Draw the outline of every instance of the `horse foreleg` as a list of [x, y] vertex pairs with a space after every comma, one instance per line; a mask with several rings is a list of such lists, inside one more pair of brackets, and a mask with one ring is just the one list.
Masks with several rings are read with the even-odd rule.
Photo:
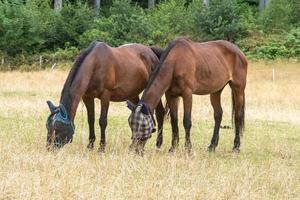
[[101, 152], [105, 152], [106, 142], [106, 137], [105, 132], [107, 125], [107, 115], [109, 107], [109, 99], [108, 97], [105, 97], [101, 98], [101, 112], [99, 120], [99, 124], [101, 131], [100, 146], [98, 151]]
[[192, 146], [190, 138], [190, 131], [192, 124], [191, 119], [192, 101], [192, 92], [189, 92], [187, 90], [183, 96], [184, 112], [183, 123], [185, 130], [185, 147], [188, 153], [192, 152], [191, 151]]
[[222, 119], [223, 111], [221, 105], [221, 100], [220, 98], [222, 90], [220, 91], [219, 91], [210, 95], [210, 99], [212, 107], [213, 107], [214, 113], [214, 118], [215, 124], [213, 134], [211, 141], [211, 143], [208, 147], [208, 151], [213, 152], [211, 151], [215, 151], [216, 146], [217, 147], [219, 139], [219, 132], [220, 126]]
[[174, 97], [170, 95], [167, 92], [166, 97], [170, 110], [171, 123], [172, 129], [172, 145], [170, 149], [169, 148], [169, 152], [174, 152], [177, 146], [178, 146], [179, 140], [178, 123], [178, 97]]
[[159, 148], [160, 148], [163, 142], [163, 124], [165, 112], [163, 105], [161, 100], [160, 100], [155, 110], [156, 112], [155, 111], [156, 118], [158, 125], [157, 138], [156, 143], [156, 147]]
[[87, 146], [88, 149], [93, 149], [94, 145], [94, 142], [96, 138], [95, 135], [94, 125], [95, 119], [94, 103], [94, 99], [90, 97], [84, 97], [82, 98], [87, 110], [88, 123], [89, 127], [89, 144]]

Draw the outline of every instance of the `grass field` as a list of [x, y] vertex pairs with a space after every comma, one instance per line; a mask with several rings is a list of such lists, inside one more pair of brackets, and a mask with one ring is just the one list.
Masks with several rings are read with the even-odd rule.
[[[246, 95], [246, 128], [242, 141], [241, 151], [238, 155], [231, 152], [234, 135], [232, 130], [221, 129], [219, 145], [215, 153], [208, 153], [206, 149], [210, 141], [213, 127], [213, 115], [208, 96], [194, 96], [192, 137], [193, 149], [193, 156], [187, 156], [184, 151], [183, 142], [184, 135], [182, 125], [182, 106], [180, 110], [180, 147], [174, 155], [168, 155], [171, 131], [169, 122], [165, 122], [165, 139], [161, 151], [156, 151], [155, 146], [155, 133], [147, 144], [144, 158], [128, 154], [128, 147], [130, 143], [130, 130], [127, 123], [129, 112], [124, 103], [111, 103], [107, 132], [107, 149], [105, 154], [99, 154], [96, 149], [92, 151], [85, 150], [88, 142], [88, 128], [85, 109], [81, 102], [78, 108], [75, 122], [76, 130], [73, 143], [65, 146], [61, 151], [53, 153], [47, 152], [45, 148], [46, 140], [45, 120], [49, 112], [45, 100], [52, 99], [57, 105], [59, 97], [67, 72], [62, 70], [31, 72], [0, 72], [0, 199], [189, 199], [300, 199], [300, 63], [286, 62], [266, 63], [259, 63], [250, 63]], [[230, 91], [227, 87], [222, 96], [224, 113], [222, 125], [230, 125], [231, 101]], [[272, 80], [272, 70], [273, 66], [275, 70], [275, 81]], [[97, 113], [99, 113], [99, 101], [97, 101]], [[99, 134], [99, 127], [96, 123], [96, 129]]]

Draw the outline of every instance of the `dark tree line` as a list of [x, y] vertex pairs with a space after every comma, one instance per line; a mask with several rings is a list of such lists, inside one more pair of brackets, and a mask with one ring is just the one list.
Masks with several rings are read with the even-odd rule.
[[[112, 1], [108, 0], [104, 1], [98, 0], [87, 0], [89, 5], [95, 9], [99, 9], [100, 8], [102, 4], [109, 5], [113, 4], [112, 3]], [[268, 4], [272, 0], [245, 0], [245, 2], [254, 3], [252, 4], [257, 4], [260, 10], [264, 10]], [[143, 7], [151, 8], [151, 7], [155, 6], [156, 3], [159, 3], [159, 0], [136, 0], [136, 2], [140, 4]], [[60, 10], [62, 7], [63, 0], [53, 0], [53, 6], [55, 10]], [[209, 6], [210, 0], [203, 0], [204, 5]], [[187, 2], [189, 2], [188, 0]]]
[[[113, 46], [133, 42], [164, 47], [170, 41], [179, 36], [185, 36], [197, 41], [203, 41], [221, 39], [229, 40], [239, 45], [247, 55], [256, 58], [300, 57], [300, 7], [299, 0], [154, 0], [73, 0], [0, 0], [0, 57], [8, 58], [16, 63], [33, 62], [39, 59], [35, 56], [41, 55], [47, 60], [71, 60], [82, 49], [95, 39], [100, 39]], [[153, 7], [150, 9], [144, 8]]]

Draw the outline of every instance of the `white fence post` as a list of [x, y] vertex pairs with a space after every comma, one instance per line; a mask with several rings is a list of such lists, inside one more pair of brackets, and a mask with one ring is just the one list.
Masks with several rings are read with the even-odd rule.
[[4, 65], [4, 57], [2, 57], [1, 61], [1, 65]]
[[39, 59], [39, 65], [41, 68], [42, 64], [42, 56], [40, 56]]
[[53, 71], [56, 65], [56, 63], [54, 63], [51, 68], [51, 71]]

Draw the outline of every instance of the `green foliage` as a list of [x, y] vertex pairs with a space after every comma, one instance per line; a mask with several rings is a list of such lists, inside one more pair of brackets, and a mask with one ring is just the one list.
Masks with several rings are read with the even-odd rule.
[[205, 6], [202, 0], [175, 0], [157, 1], [156, 6], [150, 9], [144, 9], [139, 5], [147, 5], [147, 1], [137, 0], [102, 0], [103, 5], [99, 13], [90, 8], [85, 0], [74, 0], [64, 1], [63, 7], [60, 12], [54, 12], [51, 1], [37, 0], [1, 0], [0, 5], [0, 56], [6, 58], [8, 65], [34, 64], [38, 62], [40, 54], [44, 57], [46, 62], [55, 62], [65, 60], [72, 60], [80, 50], [96, 39], [101, 40], [112, 46], [116, 46], [128, 43], [139, 43], [164, 47], [169, 42], [179, 36], [185, 36], [198, 41], [203, 41], [215, 39], [224, 39], [235, 42], [245, 51], [249, 58], [260, 59], [275, 59], [279, 57], [290, 58], [299, 57], [300, 19], [300, 7], [299, 0], [272, 0], [264, 12], [258, 12], [256, 0], [210, 0], [209, 6]]
[[86, 31], [81, 38], [81, 46], [84, 46], [96, 39], [99, 39], [104, 41], [111, 45], [116, 46], [126, 43], [132, 43], [134, 42], [147, 44], [152, 42], [149, 39], [151, 32], [151, 28], [149, 27], [147, 17], [146, 19], [144, 10], [136, 5], [132, 5], [130, 0], [115, 0], [110, 10], [110, 17], [102, 17], [94, 19], [94, 28]]
[[37, 51], [41, 45], [45, 42], [45, 38], [42, 37], [43, 31], [42, 32], [43, 23], [40, 10], [36, 6], [34, 1], [29, 1], [28, 0], [26, 4], [22, 4], [17, 1], [12, 1], [11, 3], [7, 2], [0, 2], [0, 39], [0, 48], [8, 54], [11, 55], [15, 55], [19, 53], [24, 53], [28, 49], [33, 49], [37, 46]]
[[271, 41], [261, 46], [255, 47], [252, 51], [248, 52], [248, 56], [251, 58], [258, 59], [266, 59], [287, 58], [300, 58], [300, 28], [294, 28], [296, 29], [292, 29], [290, 32], [282, 34], [282, 38], [278, 38]]
[[291, 5], [291, 23], [295, 26], [300, 26], [300, 4], [299, 0], [289, 0], [290, 4], [288, 5]]
[[291, 6], [296, 5], [300, 2], [293, 4], [288, 0], [272, 0], [263, 13], [262, 12], [261, 21], [262, 29], [266, 31], [280, 31], [289, 29], [291, 25], [291, 23], [293, 19], [292, 15], [293, 11]]
[[195, 25], [198, 29], [200, 33], [204, 33], [207, 39], [225, 39], [230, 41], [234, 41], [242, 37], [246, 36], [249, 31], [250, 26], [249, 22], [252, 22], [253, 16], [251, 9], [246, 4], [241, 2], [237, 0], [211, 0], [209, 6], [205, 6], [199, 7], [198, 13], [195, 13]]
[[155, 44], [158, 44], [163, 46], [167, 44], [168, 42], [172, 40], [177, 36], [185, 35], [189, 35], [192, 21], [191, 13], [191, 9], [187, 8], [184, 0], [171, 0], [169, 1], [165, 1], [153, 8], [147, 12], [147, 19], [149, 20], [150, 26], [153, 30], [152, 31], [151, 37]]

